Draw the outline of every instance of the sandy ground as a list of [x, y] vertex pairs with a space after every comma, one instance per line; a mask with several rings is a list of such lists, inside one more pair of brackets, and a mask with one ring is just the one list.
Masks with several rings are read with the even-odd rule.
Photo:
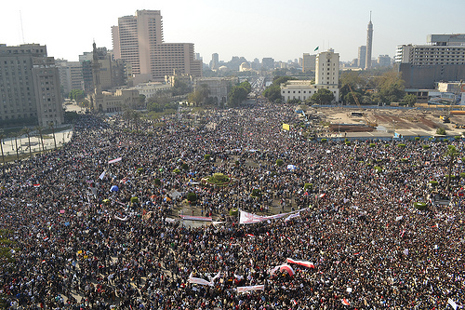
[[[460, 135], [465, 129], [455, 128], [455, 124], [461, 125], [465, 125], [465, 116], [450, 115], [450, 123], [443, 123], [439, 116], [448, 114], [448, 112], [422, 109], [403, 110], [387, 109], [368, 109], [346, 108], [312, 108], [307, 111], [307, 115], [315, 114], [319, 116], [322, 121], [333, 123], [356, 124], [366, 124], [367, 120], [378, 125], [377, 131], [412, 130], [419, 130], [430, 133], [432, 135], [436, 133], [437, 128], [441, 127], [446, 129], [448, 134]], [[352, 116], [353, 112], [362, 113], [362, 117]]]

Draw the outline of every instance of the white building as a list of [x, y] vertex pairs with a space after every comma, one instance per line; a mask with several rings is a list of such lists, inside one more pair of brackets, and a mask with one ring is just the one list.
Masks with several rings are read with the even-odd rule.
[[146, 83], [141, 83], [134, 87], [129, 89], [133, 89], [137, 90], [140, 95], [143, 95], [148, 99], [154, 96], [159, 92], [162, 91], [169, 90], [171, 89], [171, 85], [157, 82], [150, 82]]
[[308, 80], [291, 80], [281, 84], [281, 93], [284, 102], [295, 99], [304, 101], [310, 98], [320, 89], [327, 89], [334, 93], [334, 102], [339, 102], [339, 90], [338, 86], [339, 76], [339, 54], [330, 49], [328, 51], [319, 53], [316, 57], [316, 66], [315, 78], [316, 76], [315, 84], [313, 84]]
[[435, 65], [465, 65], [465, 34], [448, 34], [440, 35], [432, 34], [427, 36], [427, 45], [402, 45], [398, 46], [395, 58], [395, 63], [408, 63], [412, 65], [428, 66]]

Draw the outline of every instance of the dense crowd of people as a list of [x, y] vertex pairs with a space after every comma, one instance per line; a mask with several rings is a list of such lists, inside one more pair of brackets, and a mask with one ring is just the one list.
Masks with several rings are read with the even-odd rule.
[[[72, 140], [61, 149], [7, 165], [0, 187], [0, 218], [1, 238], [12, 240], [12, 261], [2, 261], [0, 277], [1, 295], [10, 309], [302, 309], [444, 309], [465, 303], [464, 213], [461, 204], [461, 180], [455, 178], [448, 193], [444, 176], [448, 173], [449, 158], [443, 156], [450, 143], [461, 153], [463, 142], [409, 141], [402, 147], [393, 141], [369, 143], [358, 141], [350, 143], [309, 141], [292, 107], [261, 104], [252, 108], [211, 111], [192, 117], [183, 114], [156, 122], [140, 122], [135, 125], [118, 117], [106, 118], [83, 116], [75, 126]], [[194, 227], [186, 226], [177, 220], [180, 207], [189, 192], [196, 193], [198, 215], [211, 216], [222, 223]], [[291, 219], [277, 219], [244, 226], [228, 214], [236, 208], [253, 213], [300, 211]], [[271, 274], [269, 270], [286, 262], [287, 258], [312, 262], [314, 268], [291, 264], [294, 272], [286, 270]], [[221, 172], [233, 181], [227, 186], [208, 186], [200, 180]], [[429, 202], [433, 190], [452, 199], [447, 207]], [[452, 174], [459, 176], [463, 166], [459, 156], [454, 162]], [[238, 292], [237, 287], [265, 285], [263, 290]], [[414, 202], [428, 202], [429, 208], [422, 212], [413, 207]], [[206, 279], [211, 285], [188, 283], [191, 277]], [[251, 197], [252, 189], [260, 189], [261, 197]], [[290, 124], [290, 131], [282, 129], [282, 123]], [[438, 181], [439, 186], [433, 188], [429, 181]], [[279, 158], [285, 165], [275, 165]]]

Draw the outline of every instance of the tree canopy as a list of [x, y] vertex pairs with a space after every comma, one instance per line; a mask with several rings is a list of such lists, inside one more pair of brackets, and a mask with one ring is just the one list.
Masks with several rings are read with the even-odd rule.
[[266, 98], [271, 102], [275, 102], [282, 99], [280, 86], [281, 84], [286, 82], [289, 80], [296, 80], [296, 78], [288, 76], [274, 76], [272, 84], [264, 90], [263, 95]]
[[333, 92], [327, 89], [321, 88], [323, 89], [318, 89], [318, 91], [314, 94], [312, 95], [311, 100], [313, 102], [320, 104], [329, 104], [334, 100], [334, 96]]

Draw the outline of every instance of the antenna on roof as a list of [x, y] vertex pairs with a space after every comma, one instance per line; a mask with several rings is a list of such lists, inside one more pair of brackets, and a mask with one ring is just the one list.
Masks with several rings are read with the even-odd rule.
[[372, 11], [370, 11], [370, 20], [371, 22]]
[[19, 14], [20, 12], [20, 16], [21, 32], [22, 40], [23, 44], [25, 44], [24, 35], [23, 25], [22, 18], [22, 14], [20, 9]]

